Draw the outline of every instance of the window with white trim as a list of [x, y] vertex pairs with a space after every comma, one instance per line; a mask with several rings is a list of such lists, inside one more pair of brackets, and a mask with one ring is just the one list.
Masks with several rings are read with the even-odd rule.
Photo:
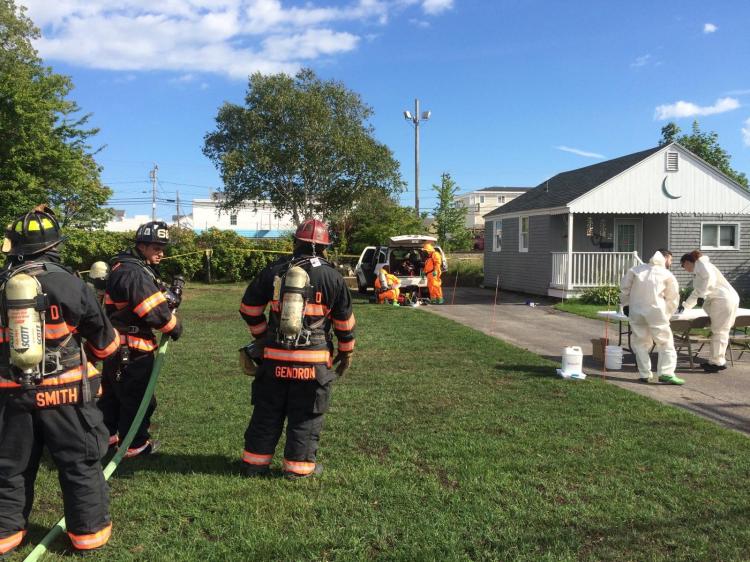
[[529, 216], [519, 217], [519, 252], [528, 252], [529, 248]]
[[505, 196], [498, 196], [497, 198], [497, 202], [501, 204], [504, 204], [505, 202]]
[[485, 201], [485, 197], [486, 196], [482, 195], [478, 198], [480, 199], [480, 203], [484, 203]]
[[739, 249], [739, 224], [729, 224], [723, 223], [719, 224], [703, 223], [701, 226], [701, 250], [734, 250]]
[[493, 222], [493, 245], [492, 250], [495, 252], [500, 252], [502, 245], [502, 220], [498, 219]]

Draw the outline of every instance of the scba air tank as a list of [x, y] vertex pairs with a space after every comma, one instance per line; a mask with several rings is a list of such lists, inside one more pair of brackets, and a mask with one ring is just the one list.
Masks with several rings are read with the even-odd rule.
[[283, 286], [283, 299], [281, 309], [280, 326], [280, 330], [286, 339], [292, 339], [297, 337], [303, 329], [304, 309], [304, 296], [305, 288], [309, 283], [309, 277], [306, 271], [297, 265], [289, 269], [284, 277]]
[[22, 372], [27, 373], [37, 370], [44, 356], [43, 322], [40, 314], [36, 309], [37, 298], [40, 293], [40, 288], [37, 280], [27, 274], [19, 274], [12, 277], [7, 283], [5, 288], [7, 307], [10, 350], [10, 363]]

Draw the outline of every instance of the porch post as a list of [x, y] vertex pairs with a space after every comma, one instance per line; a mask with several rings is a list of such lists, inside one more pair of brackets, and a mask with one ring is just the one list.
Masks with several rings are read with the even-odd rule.
[[567, 243], [568, 241], [567, 253], [566, 290], [572, 290], [573, 270], [573, 247], [574, 217], [573, 213], [568, 213], [568, 232]]

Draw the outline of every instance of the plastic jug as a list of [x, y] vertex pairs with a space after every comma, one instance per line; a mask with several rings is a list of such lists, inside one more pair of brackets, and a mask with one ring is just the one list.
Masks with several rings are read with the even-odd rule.
[[582, 366], [583, 356], [582, 349], [577, 346], [571, 346], [563, 349], [562, 354], [562, 359], [561, 370], [565, 373], [573, 374], [582, 373]]
[[605, 368], [609, 370], [622, 370], [623, 351], [621, 347], [613, 345], [608, 345], [605, 349]]

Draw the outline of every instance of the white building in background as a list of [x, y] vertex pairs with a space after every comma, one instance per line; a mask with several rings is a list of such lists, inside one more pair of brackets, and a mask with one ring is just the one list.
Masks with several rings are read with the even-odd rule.
[[209, 228], [216, 228], [222, 230], [233, 230], [242, 236], [253, 238], [281, 238], [296, 229], [290, 214], [279, 215], [268, 201], [248, 202], [240, 209], [229, 211], [220, 210], [220, 200], [216, 198], [208, 199], [193, 199], [192, 204], [192, 227], [198, 233]]
[[[135, 231], [142, 224], [151, 221], [151, 215], [135, 215], [132, 217], [126, 217], [126, 210], [115, 210], [115, 216], [105, 225], [105, 230], [113, 232], [120, 232]], [[162, 220], [164, 219], [158, 218], [156, 220]]]
[[466, 222], [466, 228], [474, 230], [484, 230], [484, 220], [483, 215], [487, 214], [532, 189], [528, 187], [504, 187], [496, 186], [476, 190], [457, 196], [455, 202], [456, 206], [467, 207]]

